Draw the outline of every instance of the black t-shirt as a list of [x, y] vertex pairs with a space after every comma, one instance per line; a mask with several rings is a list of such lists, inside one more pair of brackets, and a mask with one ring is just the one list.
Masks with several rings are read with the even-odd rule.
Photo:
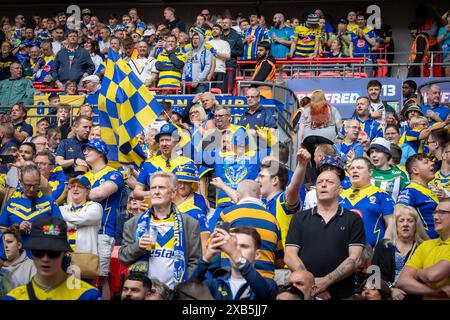
[[[317, 207], [295, 214], [290, 224], [286, 239], [286, 246], [294, 246], [300, 249], [299, 257], [303, 262], [307, 270], [311, 272], [315, 277], [324, 277], [338, 267], [348, 256], [349, 246], [359, 246], [363, 247], [365, 244], [365, 237], [363, 221], [360, 216], [339, 206], [338, 210], [335, 216], [326, 224], [322, 217], [317, 212]], [[330, 286], [328, 289], [332, 299], [340, 299], [352, 296], [353, 292], [353, 277], [350, 276]]]
[[185, 32], [187, 31], [186, 26], [184, 22], [177, 18], [175, 20], [171, 22], [167, 22], [169, 29], [171, 30], [175, 28], [178, 28], [180, 31]]

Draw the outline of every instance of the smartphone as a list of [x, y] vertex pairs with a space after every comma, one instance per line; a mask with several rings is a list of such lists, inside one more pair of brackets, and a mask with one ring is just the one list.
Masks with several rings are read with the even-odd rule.
[[0, 155], [0, 162], [1, 164], [14, 163], [16, 161], [14, 156], [12, 155]]
[[219, 228], [224, 230], [228, 232], [229, 232], [231, 226], [229, 222], [219, 221], [218, 223], [217, 221], [216, 228]]

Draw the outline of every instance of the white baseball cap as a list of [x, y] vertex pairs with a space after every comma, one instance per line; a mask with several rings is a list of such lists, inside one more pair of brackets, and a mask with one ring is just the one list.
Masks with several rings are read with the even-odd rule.
[[384, 138], [378, 137], [373, 139], [368, 150], [369, 154], [370, 152], [371, 148], [376, 149], [387, 154], [391, 157], [392, 157], [392, 154], [390, 149], [391, 145], [391, 143], [387, 140]]
[[96, 75], [90, 75], [88, 76], [87, 76], [80, 81], [83, 82], [88, 81], [93, 82], [100, 82], [100, 78]]

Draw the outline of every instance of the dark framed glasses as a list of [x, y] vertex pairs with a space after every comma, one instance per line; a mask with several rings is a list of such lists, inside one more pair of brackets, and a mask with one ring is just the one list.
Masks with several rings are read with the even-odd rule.
[[61, 254], [61, 252], [60, 251], [44, 250], [31, 250], [32, 256], [36, 257], [37, 258], [43, 258], [46, 254], [49, 258], [54, 259], [59, 258]]

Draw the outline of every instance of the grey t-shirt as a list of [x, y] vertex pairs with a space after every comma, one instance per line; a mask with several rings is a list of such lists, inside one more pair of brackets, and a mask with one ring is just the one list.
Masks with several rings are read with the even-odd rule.
[[331, 106], [331, 113], [330, 122], [325, 126], [320, 127], [316, 127], [311, 123], [310, 108], [305, 108], [300, 120], [304, 127], [302, 141], [306, 138], [310, 136], [321, 136], [328, 139], [334, 143], [335, 142], [337, 133], [336, 122], [337, 121], [341, 122], [341, 116], [339, 112], [335, 107]]

